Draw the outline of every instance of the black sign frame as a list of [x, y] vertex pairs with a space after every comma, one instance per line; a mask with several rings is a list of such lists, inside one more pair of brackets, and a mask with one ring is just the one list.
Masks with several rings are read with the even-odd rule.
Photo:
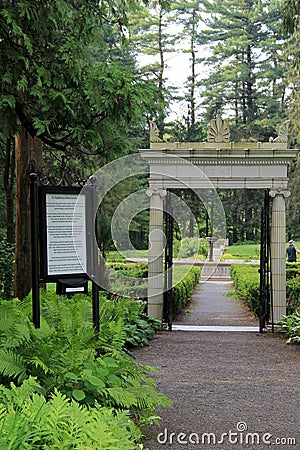
[[[90, 269], [90, 244], [89, 246], [90, 236], [89, 222], [87, 219], [91, 210], [91, 199], [89, 194], [90, 190], [84, 189], [83, 191], [81, 187], [67, 186], [50, 186], [38, 186], [39, 233], [40, 261], [40, 282], [44, 283], [57, 281], [57, 279], [72, 278], [82, 278], [89, 279], [88, 273]], [[49, 274], [48, 259], [48, 246], [47, 221], [47, 194], [52, 194], [56, 196], [68, 196], [70, 195], [78, 197], [78, 195], [85, 195], [85, 225], [86, 237], [85, 235], [86, 243], [86, 272], [82, 271], [82, 272], [55, 273]]]

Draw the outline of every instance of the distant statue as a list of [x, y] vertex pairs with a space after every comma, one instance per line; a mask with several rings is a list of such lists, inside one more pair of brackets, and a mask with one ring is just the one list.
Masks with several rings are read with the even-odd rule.
[[150, 121], [150, 142], [154, 143], [163, 142], [164, 142], [159, 136], [159, 130], [157, 125], [154, 121]]
[[216, 143], [229, 142], [230, 140], [230, 132], [228, 122], [227, 120], [223, 120], [219, 114], [216, 119], [212, 119], [208, 130], [208, 142], [212, 143]]
[[278, 136], [275, 139], [272, 137], [269, 138], [269, 142], [286, 143], [287, 143], [288, 139], [288, 132], [290, 121], [291, 120], [287, 120], [281, 124], [279, 128]]

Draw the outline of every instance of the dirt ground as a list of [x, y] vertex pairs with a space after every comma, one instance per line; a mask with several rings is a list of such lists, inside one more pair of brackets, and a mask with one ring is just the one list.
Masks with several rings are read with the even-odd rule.
[[[300, 346], [286, 344], [286, 337], [281, 334], [236, 331], [232, 332], [212, 331], [204, 332], [180, 331], [164, 332], [158, 334], [149, 346], [135, 351], [136, 358], [139, 362], [154, 366], [159, 370], [153, 376], [157, 383], [158, 390], [172, 399], [173, 407], [158, 412], [161, 418], [160, 425], [147, 428], [143, 445], [150, 450], [161, 450], [165, 448], [180, 449], [264, 449], [300, 449], [299, 403], [300, 397]], [[241, 303], [227, 297], [225, 292], [231, 289], [230, 284], [207, 282], [196, 291], [190, 308], [176, 322], [177, 324], [254, 326], [258, 324]]]

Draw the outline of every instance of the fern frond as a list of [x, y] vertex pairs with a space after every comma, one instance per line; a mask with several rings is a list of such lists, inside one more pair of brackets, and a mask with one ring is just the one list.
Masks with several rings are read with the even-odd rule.
[[136, 394], [129, 389], [124, 389], [124, 387], [113, 387], [107, 389], [108, 398], [111, 397], [113, 405], [115, 408], [129, 409], [133, 406], [138, 406], [138, 400]]
[[41, 360], [39, 356], [36, 356], [32, 358], [28, 361], [32, 364], [38, 369], [38, 368], [42, 369], [45, 374], [51, 373], [50, 374], [56, 373], [50, 367]]
[[5, 377], [16, 379], [20, 382], [26, 378], [26, 369], [24, 359], [12, 350], [6, 349], [0, 349], [0, 373]]

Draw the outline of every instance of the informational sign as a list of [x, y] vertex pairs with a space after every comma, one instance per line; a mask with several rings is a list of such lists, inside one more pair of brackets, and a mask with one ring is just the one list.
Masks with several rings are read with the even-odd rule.
[[86, 222], [87, 214], [87, 196], [79, 193], [64, 193], [53, 188], [42, 192], [43, 223], [41, 225], [43, 231], [44, 241], [41, 246], [41, 269], [42, 278], [54, 278], [60, 276], [68, 276], [73, 275], [78, 276], [87, 273], [87, 226]]

